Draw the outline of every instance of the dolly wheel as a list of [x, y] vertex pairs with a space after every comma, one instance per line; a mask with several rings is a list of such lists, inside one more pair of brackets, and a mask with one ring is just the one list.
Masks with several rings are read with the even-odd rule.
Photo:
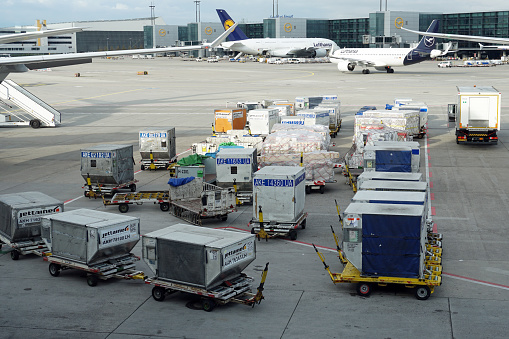
[[431, 291], [429, 287], [427, 286], [419, 286], [415, 288], [415, 297], [419, 300], [426, 300], [430, 297]]
[[203, 310], [207, 312], [211, 312], [215, 307], [216, 305], [215, 301], [212, 299], [202, 299], [202, 304]]
[[295, 230], [291, 230], [289, 233], [290, 239], [292, 240], [296, 240], [297, 238], [297, 232]]
[[221, 221], [227, 221], [228, 217], [228, 215], [226, 214], [221, 216]]
[[20, 255], [20, 253], [16, 250], [12, 250], [10, 253], [12, 261], [13, 260], [18, 260]]
[[88, 275], [87, 278], [87, 283], [90, 287], [94, 287], [97, 286], [98, 282], [98, 277], [95, 275]]
[[306, 228], [307, 223], [307, 219], [304, 219], [301, 224], [301, 228], [304, 229]]
[[141, 165], [141, 169], [142, 171], [145, 170], [145, 166], [143, 165]]
[[320, 188], [320, 193], [323, 194], [324, 194], [325, 190], [325, 186], [323, 185], [321, 185]]
[[122, 213], [127, 213], [129, 209], [129, 205], [127, 204], [120, 204], [118, 207], [119, 211]]
[[131, 192], [135, 192], [137, 187], [136, 188], [136, 184], [131, 184], [129, 187], [131, 191]]
[[55, 277], [59, 276], [61, 270], [61, 266], [59, 264], [51, 263], [49, 265], [49, 273], [54, 277]]
[[165, 212], [169, 211], [169, 204], [168, 202], [164, 202], [160, 204], [160, 207], [161, 211]]
[[152, 290], [152, 295], [154, 299], [155, 300], [161, 302], [165, 299], [166, 293], [166, 292], [165, 288], [159, 286], [155, 286]]
[[367, 297], [371, 294], [372, 290], [372, 286], [370, 283], [360, 282], [357, 285], [356, 290], [357, 288], [357, 294], [361, 296]]

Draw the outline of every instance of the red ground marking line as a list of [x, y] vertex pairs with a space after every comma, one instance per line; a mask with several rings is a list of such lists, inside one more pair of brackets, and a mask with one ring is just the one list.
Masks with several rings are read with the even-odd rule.
[[435, 222], [433, 226], [433, 231], [434, 233], [438, 233], [438, 230], [437, 225]]
[[430, 181], [430, 188], [433, 188], [433, 182]]
[[431, 207], [431, 215], [434, 216], [436, 215], [436, 212], [435, 207]]
[[497, 287], [509, 290], [509, 286], [496, 283], [493, 283], [481, 280], [475, 279], [449, 273], [447, 273], [443, 272], [442, 275], [448, 276], [454, 278], [467, 281], [481, 284], [494, 287]]
[[430, 193], [430, 200], [432, 200], [433, 202], [434, 198], [434, 193]]
[[429, 175], [430, 179], [432, 176], [432, 172], [430, 170]]

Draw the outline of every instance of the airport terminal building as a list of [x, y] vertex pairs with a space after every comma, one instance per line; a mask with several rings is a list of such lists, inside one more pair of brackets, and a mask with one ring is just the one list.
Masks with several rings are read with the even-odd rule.
[[[334, 41], [341, 48], [387, 47], [414, 47], [420, 38], [417, 34], [398, 29], [402, 25], [409, 29], [425, 31], [433, 19], [440, 19], [440, 31], [452, 34], [477, 35], [496, 37], [509, 37], [509, 11], [462, 13], [445, 14], [402, 11], [376, 11], [369, 14], [368, 18], [336, 19], [332, 20], [296, 18], [290, 15], [264, 19], [262, 23], [240, 23], [239, 27], [251, 38], [298, 38], [302, 37], [315, 38], [327, 38]], [[53, 24], [38, 20], [35, 26], [27, 26], [0, 28], [0, 34], [11, 34], [43, 29], [52, 29], [68, 27], [86, 27], [85, 31], [60, 36], [29, 40], [21, 42], [0, 45], [0, 53], [16, 55], [68, 53], [175, 46], [194, 45], [214, 41], [224, 30], [220, 22], [198, 22], [190, 23], [185, 26], [167, 25], [161, 17], [134, 19], [59, 23]], [[452, 49], [459, 49], [459, 56], [471, 56], [481, 51], [477, 42], [458, 41]], [[490, 53], [490, 57], [500, 57], [501, 51], [483, 51], [483, 53]], [[216, 50], [211, 53], [223, 54], [222, 50]]]

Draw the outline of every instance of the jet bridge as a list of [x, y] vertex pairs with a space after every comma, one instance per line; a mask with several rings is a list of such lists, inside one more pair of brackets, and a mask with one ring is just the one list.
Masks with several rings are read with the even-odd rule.
[[[4, 80], [0, 85], [0, 118], [0, 126], [30, 126], [34, 128], [38, 128], [42, 126], [49, 127], [54, 127], [61, 124], [61, 115], [58, 111], [16, 83], [11, 80]], [[20, 108], [15, 110], [11, 104]]]

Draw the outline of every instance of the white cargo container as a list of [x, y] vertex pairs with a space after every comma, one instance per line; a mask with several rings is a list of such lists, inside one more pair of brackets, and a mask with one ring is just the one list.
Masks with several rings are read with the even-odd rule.
[[158, 279], [194, 286], [208, 290], [224, 282], [239, 276], [242, 272], [256, 257], [255, 235], [238, 232], [206, 228], [184, 224], [177, 224], [166, 228], [145, 234], [142, 241], [142, 249], [143, 259]]
[[290, 104], [286, 104], [288, 105], [272, 105], [267, 108], [270, 109], [276, 109], [278, 110], [278, 114], [280, 118], [285, 116], [289, 116], [293, 115], [291, 111], [291, 107], [292, 108]]
[[352, 203], [370, 203], [393, 204], [420, 205], [427, 206], [427, 196], [425, 192], [413, 192], [391, 191], [375, 191], [361, 190], [356, 193], [352, 199]]
[[404, 191], [423, 192], [427, 192], [428, 187], [427, 182], [419, 181], [421, 182], [405, 181], [379, 180], [368, 180], [359, 185], [360, 190], [388, 191]]
[[422, 173], [416, 173], [394, 172], [384, 172], [369, 171], [363, 172], [357, 177], [357, 187], [359, 187], [363, 182], [371, 180], [381, 180], [402, 181], [411, 181], [415, 182], [422, 181]]
[[296, 115], [299, 116], [304, 117], [304, 125], [323, 125], [328, 127], [329, 125], [329, 110], [327, 109], [318, 109], [314, 109], [306, 110], [302, 110], [298, 111]]
[[246, 114], [248, 114], [247, 118], [249, 125], [249, 129], [252, 135], [267, 135], [271, 132], [273, 125], [279, 122], [279, 110], [274, 108], [275, 109], [261, 109], [251, 110]]
[[501, 102], [501, 93], [493, 87], [489, 86], [480, 86], [476, 87], [457, 87], [458, 95], [456, 113], [456, 143], [474, 143], [497, 144], [498, 140], [497, 132], [500, 130]]
[[346, 258], [361, 272], [361, 276], [377, 276], [415, 278], [423, 278], [427, 231], [426, 226], [425, 207], [418, 205], [384, 204], [366, 203], [351, 203], [345, 210], [343, 219], [344, 223], [343, 230], [343, 252]]
[[64, 207], [63, 202], [39, 192], [19, 192], [21, 193], [5, 194], [0, 195], [0, 240], [9, 244], [24, 241], [41, 241], [41, 217], [51, 214], [63, 212]]
[[414, 151], [410, 145], [399, 145], [397, 146], [366, 146], [364, 149], [364, 171], [398, 172], [411, 172], [415, 173], [419, 171], [420, 161], [420, 154], [414, 154]]
[[233, 187], [234, 181], [237, 186], [237, 192], [252, 192], [253, 186], [252, 187], [254, 173], [258, 170], [257, 151], [255, 148], [226, 148], [219, 151], [216, 156], [216, 170], [217, 174], [216, 183], [218, 187]]
[[140, 218], [86, 209], [78, 209], [71, 211], [45, 216], [41, 218], [42, 237], [54, 257], [61, 258], [90, 266], [128, 255], [140, 239]]
[[161, 128], [153, 127], [140, 130], [139, 135], [139, 149], [141, 157], [141, 169], [143, 170], [153, 164], [157, 168], [167, 168], [170, 163], [176, 157], [175, 128]]
[[259, 212], [261, 207], [263, 214], [263, 221], [268, 223], [273, 222], [295, 222], [303, 215], [305, 203], [305, 172], [302, 167], [284, 166], [266, 166], [255, 173], [253, 184], [253, 220], [259, 221]]
[[341, 104], [339, 100], [336, 101], [331, 101], [329, 102], [327, 101], [314, 108], [316, 110], [320, 110], [324, 109], [328, 110], [329, 114], [329, 128], [331, 132], [335, 137], [341, 125], [341, 119], [340, 106]]

